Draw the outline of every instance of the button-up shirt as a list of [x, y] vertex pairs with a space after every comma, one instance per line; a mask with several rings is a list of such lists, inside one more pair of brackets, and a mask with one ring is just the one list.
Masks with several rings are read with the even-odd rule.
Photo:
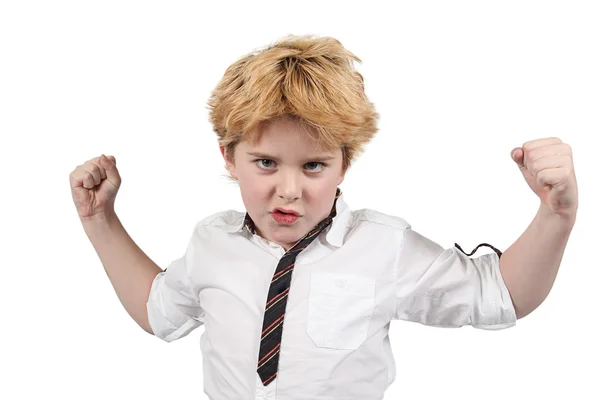
[[283, 326], [277, 378], [265, 387], [258, 376], [257, 365], [264, 312], [269, 286], [278, 262], [285, 252], [281, 246], [252, 233], [245, 223], [245, 213], [233, 210], [215, 213], [196, 224], [184, 254], [155, 277], [146, 306], [150, 325], [155, 336], [167, 342], [182, 338], [201, 325], [205, 328], [200, 338], [202, 356], [204, 391], [211, 400], [258, 399], [301, 400], [359, 400], [381, 399], [397, 373], [388, 335], [391, 320], [411, 321], [431, 326], [450, 327], [470, 326], [490, 330], [510, 327], [516, 324], [515, 310], [499, 269], [499, 255], [495, 252], [470, 257], [457, 247], [444, 248], [412, 229], [405, 219], [368, 209], [351, 210], [341, 195], [336, 204], [337, 214], [328, 228], [297, 256]]

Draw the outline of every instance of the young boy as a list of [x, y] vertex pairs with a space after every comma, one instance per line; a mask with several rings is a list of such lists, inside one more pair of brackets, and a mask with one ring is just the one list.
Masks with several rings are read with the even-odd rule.
[[185, 336], [200, 325], [206, 325], [201, 337], [205, 393], [212, 399], [380, 399], [395, 377], [395, 366], [387, 331], [391, 320], [405, 320], [433, 326], [471, 326], [484, 329], [508, 328], [543, 302], [553, 284], [577, 211], [577, 190], [570, 147], [554, 137], [525, 143], [511, 153], [532, 190], [541, 198], [539, 211], [527, 231], [504, 253], [485, 243], [495, 251], [472, 258], [458, 246], [445, 249], [415, 231], [404, 219], [368, 209], [353, 211], [346, 204], [340, 186], [351, 163], [375, 133], [378, 114], [365, 95], [362, 76], [353, 69], [352, 61], [361, 61], [333, 38], [290, 37], [240, 59], [228, 68], [209, 101], [211, 119], [230, 177], [238, 182], [246, 213], [231, 210], [218, 212], [197, 223], [184, 255], [162, 271], [129, 238], [114, 212], [114, 199], [121, 182], [114, 157], [95, 157], [71, 173], [71, 187], [80, 218], [125, 308], [141, 327], [168, 343]]

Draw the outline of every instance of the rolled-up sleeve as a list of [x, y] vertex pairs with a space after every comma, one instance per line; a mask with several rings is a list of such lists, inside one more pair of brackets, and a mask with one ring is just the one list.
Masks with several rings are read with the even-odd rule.
[[395, 286], [397, 303], [395, 318], [439, 327], [456, 327], [470, 325], [476, 328], [493, 330], [511, 327], [516, 324], [516, 314], [509, 292], [501, 275], [499, 267], [500, 255], [496, 253], [484, 254], [477, 257], [469, 257], [459, 247], [445, 248], [409, 228], [404, 231], [404, 238], [400, 252]]
[[185, 254], [180, 258], [174, 261], [163, 271], [154, 278], [146, 305], [150, 326], [155, 336], [165, 341], [170, 342], [185, 336], [204, 323], [204, 312], [199, 301], [199, 297], [191, 282], [189, 273], [192, 268], [196, 267], [197, 254], [196, 235], [194, 234], [190, 240]]

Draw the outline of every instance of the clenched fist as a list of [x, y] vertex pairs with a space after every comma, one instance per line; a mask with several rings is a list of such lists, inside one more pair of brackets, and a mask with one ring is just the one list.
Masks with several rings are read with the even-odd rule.
[[574, 169], [573, 156], [571, 146], [565, 143], [561, 139], [554, 137], [533, 140], [525, 143], [520, 147], [515, 148], [510, 154], [519, 167], [528, 185], [540, 199], [543, 205], [553, 213], [571, 219], [575, 218], [578, 207], [578, 192], [577, 181]]
[[112, 156], [106, 156], [103, 154], [99, 157], [95, 157], [76, 167], [70, 174], [70, 183], [73, 200], [81, 220], [88, 220], [98, 218], [105, 218], [114, 215], [114, 204], [116, 196], [121, 184], [121, 178], [116, 165], [116, 159]]

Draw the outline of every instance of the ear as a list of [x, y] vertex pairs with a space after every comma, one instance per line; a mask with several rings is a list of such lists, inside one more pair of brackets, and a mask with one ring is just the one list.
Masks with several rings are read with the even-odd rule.
[[343, 181], [345, 177], [345, 171], [341, 173], [338, 179], [337, 185], [339, 186]]
[[340, 172], [340, 175], [339, 175], [337, 184], [338, 186], [344, 181], [345, 177], [346, 174], [349, 168], [349, 166], [347, 166], [344, 170], [343, 166]]
[[226, 167], [229, 172], [234, 179], [238, 181], [237, 173], [236, 175], [236, 170], [234, 160], [231, 160], [228, 156], [225, 147], [219, 144], [219, 148], [224, 160], [226, 164]]

